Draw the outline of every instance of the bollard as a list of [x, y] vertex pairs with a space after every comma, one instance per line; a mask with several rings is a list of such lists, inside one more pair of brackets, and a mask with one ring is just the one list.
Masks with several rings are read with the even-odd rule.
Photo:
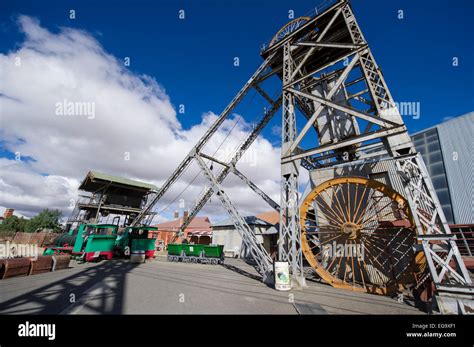
[[131, 255], [130, 256], [130, 262], [133, 263], [144, 263], [145, 261], [145, 252], [143, 251], [132, 251]]

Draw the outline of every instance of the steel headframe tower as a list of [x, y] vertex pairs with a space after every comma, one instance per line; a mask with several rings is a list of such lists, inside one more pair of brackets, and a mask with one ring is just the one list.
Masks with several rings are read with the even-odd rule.
[[[275, 53], [276, 59], [272, 62], [273, 72], [279, 75], [283, 82], [282, 160], [281, 218], [280, 241], [280, 259], [289, 261], [296, 283], [304, 284], [300, 243], [299, 206], [297, 179], [301, 159], [317, 168], [347, 166], [366, 161], [388, 158], [395, 159], [397, 174], [401, 176], [416, 228], [417, 238], [424, 252], [431, 277], [436, 287], [437, 299], [441, 312], [464, 312], [473, 308], [473, 289], [470, 277], [462, 260], [421, 156], [415, 150], [403, 121], [382, 74], [362, 33], [348, 1], [334, 1], [319, 14], [311, 17], [301, 17], [294, 20], [281, 29], [262, 53], [263, 58]], [[312, 127], [317, 133], [316, 147], [301, 150], [302, 141]], [[298, 134], [295, 129], [296, 120], [295, 105], [307, 121]]]
[[[416, 152], [401, 116], [390, 93], [381, 71], [377, 65], [347, 0], [332, 0], [316, 10], [316, 14], [310, 17], [300, 17], [285, 25], [262, 50], [263, 63], [256, 71], [164, 184], [156, 196], [134, 222], [138, 224], [194, 160], [195, 160], [212, 187], [205, 189], [182, 226], [183, 231], [215, 192], [232, 219], [256, 263], [257, 270], [268, 280], [272, 272], [272, 261], [253, 233], [223, 190], [222, 183], [231, 171], [280, 213], [279, 259], [289, 262], [294, 286], [305, 286], [304, 279], [300, 231], [298, 178], [300, 167], [311, 170], [387, 158], [394, 159], [400, 176], [404, 181], [404, 187], [416, 227], [417, 236], [425, 255], [431, 277], [436, 287], [438, 301], [442, 312], [463, 311], [464, 305], [472, 305], [473, 289], [469, 275], [459, 253], [421, 156]], [[235, 168], [238, 161], [282, 105], [281, 190], [280, 206]], [[231, 112], [253, 87], [270, 105], [267, 111], [230, 160], [225, 162], [202, 152], [204, 146]], [[282, 82], [281, 95], [272, 100], [261, 84], [272, 77]], [[222, 169], [215, 177], [204, 160], [220, 165]], [[305, 124], [298, 134], [296, 124], [298, 114], [303, 115]], [[303, 138], [309, 138], [315, 146], [307, 149], [302, 148]], [[312, 128], [313, 135], [307, 135]]]

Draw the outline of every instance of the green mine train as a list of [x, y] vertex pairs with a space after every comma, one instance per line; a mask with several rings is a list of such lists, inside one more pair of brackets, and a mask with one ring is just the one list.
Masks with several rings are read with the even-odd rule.
[[76, 229], [60, 235], [54, 239], [51, 245], [45, 250], [44, 255], [64, 254], [65, 253], [80, 257], [87, 261], [95, 260], [101, 258], [112, 259], [114, 246], [117, 235], [118, 226], [113, 224], [82, 224]]
[[146, 259], [153, 258], [155, 251], [155, 246], [157, 238], [158, 229], [156, 227], [142, 226], [135, 227], [127, 227], [124, 231], [122, 235], [118, 237], [115, 243], [115, 252], [122, 256], [129, 257], [132, 253], [139, 252], [144, 252]]
[[122, 235], [118, 236], [118, 226], [114, 224], [82, 224], [76, 229], [63, 234], [58, 235], [46, 249], [43, 255], [66, 254], [70, 254], [74, 257], [80, 258], [86, 261], [91, 261], [101, 259], [111, 260], [114, 255], [129, 257], [133, 252], [143, 252], [146, 258], [152, 258], [154, 257], [157, 228], [153, 227], [127, 227], [124, 231]]
[[213, 245], [191, 244], [177, 244], [173, 243], [168, 245], [168, 261], [177, 261], [198, 263], [211, 264], [224, 264], [224, 258], [223, 245]]

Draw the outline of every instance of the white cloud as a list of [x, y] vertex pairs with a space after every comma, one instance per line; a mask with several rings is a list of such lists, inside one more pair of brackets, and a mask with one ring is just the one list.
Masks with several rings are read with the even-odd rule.
[[[165, 90], [151, 77], [145, 75], [139, 76], [130, 72], [114, 57], [105, 51], [98, 41], [87, 32], [63, 27], [57, 34], [42, 28], [37, 20], [26, 16], [20, 16], [17, 22], [26, 39], [15, 50], [0, 56], [0, 99], [1, 119], [0, 136], [7, 150], [20, 153], [22, 157], [34, 159], [20, 162], [4, 158], [0, 160], [1, 169], [0, 184], [1, 190], [0, 205], [15, 208], [28, 216], [46, 208], [60, 208], [66, 216], [70, 212], [69, 201], [77, 196], [77, 186], [88, 170], [96, 170], [120, 176], [133, 178], [161, 185], [216, 118], [212, 111], [204, 115], [201, 123], [184, 131]], [[238, 167], [272, 197], [279, 201], [279, 149], [260, 136], [250, 150], [250, 154]], [[222, 158], [229, 156], [246, 135], [251, 126], [235, 115], [224, 123], [223, 127], [206, 147], [205, 152], [212, 154], [229, 130], [234, 127], [224, 146], [220, 148], [216, 156]], [[237, 177], [229, 177], [225, 184], [238, 207], [246, 214], [256, 213], [269, 209], [261, 199], [242, 185]], [[191, 180], [198, 171], [194, 165], [162, 202], [166, 205], [185, 187], [190, 186], [183, 196], [189, 209], [206, 182], [200, 175], [192, 184]], [[95, 117], [62, 115], [55, 114], [57, 103], [75, 102], [94, 104]], [[215, 196], [202, 213], [215, 217], [222, 214]], [[177, 200], [167, 211], [172, 212], [177, 206]], [[128, 161], [124, 159], [128, 152], [130, 157]]]
[[42, 175], [32, 171], [28, 163], [4, 158], [0, 158], [0, 168], [1, 172], [0, 183], [0, 205], [14, 208], [19, 214], [29, 215], [40, 212], [43, 208], [58, 209], [62, 211], [66, 211], [70, 204], [69, 199], [75, 197], [79, 181], [75, 179], [62, 176], [52, 175]]

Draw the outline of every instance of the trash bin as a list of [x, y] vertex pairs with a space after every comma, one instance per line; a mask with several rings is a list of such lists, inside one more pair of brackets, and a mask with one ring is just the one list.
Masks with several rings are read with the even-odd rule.
[[275, 261], [274, 263], [275, 285], [275, 289], [278, 290], [283, 291], [287, 291], [291, 289], [290, 279], [289, 272], [289, 266], [288, 262], [281, 262]]

